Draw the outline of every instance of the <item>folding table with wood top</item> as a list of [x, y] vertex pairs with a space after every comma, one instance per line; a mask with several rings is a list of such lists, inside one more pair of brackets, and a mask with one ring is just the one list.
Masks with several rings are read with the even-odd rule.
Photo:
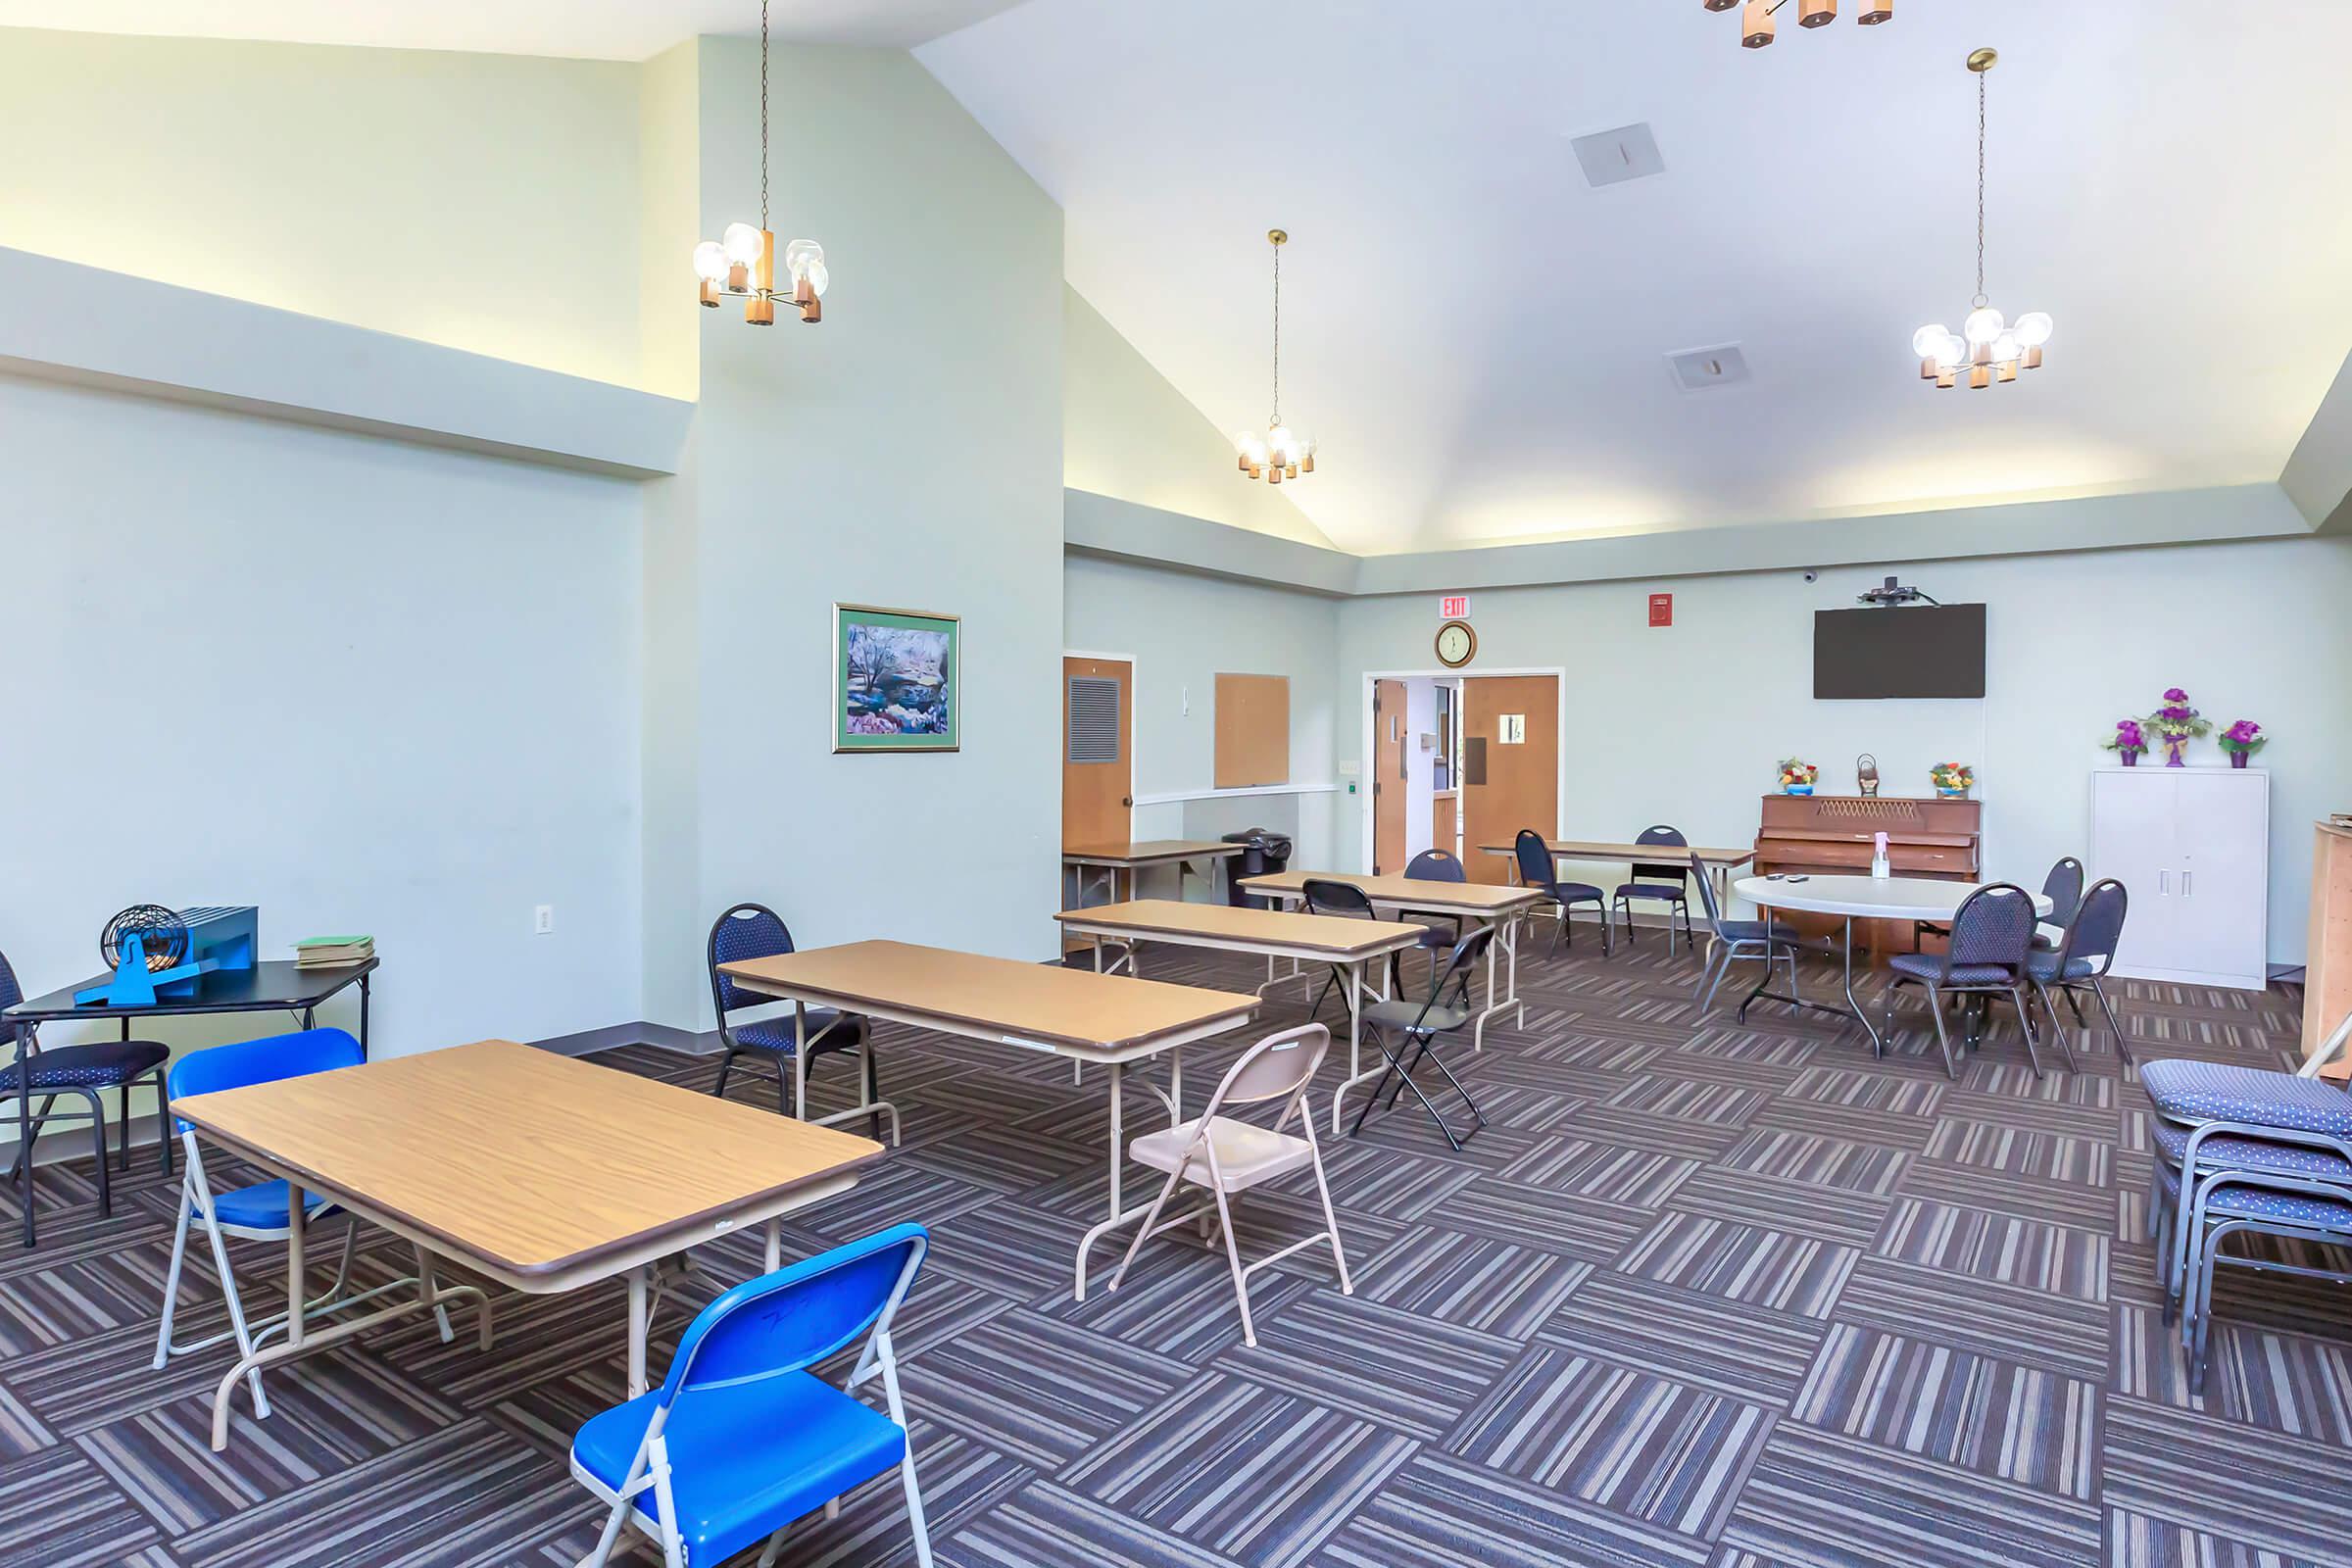
[[[1516, 1010], [1518, 1024], [1524, 1024], [1524, 1006], [1516, 992], [1517, 934], [1521, 917], [1543, 901], [1542, 893], [1524, 887], [1416, 879], [1399, 875], [1305, 871], [1287, 871], [1244, 879], [1240, 885], [1249, 894], [1276, 899], [1289, 906], [1303, 906], [1306, 881], [1332, 881], [1356, 887], [1366, 895], [1376, 913], [1385, 915], [1437, 914], [1494, 928], [1496, 936], [1488, 956], [1487, 1006], [1476, 1014], [1472, 1049], [1483, 1050], [1483, 1032], [1490, 1017]], [[1496, 948], [1503, 956], [1498, 963], [1493, 954]]]
[[1160, 840], [1065, 846], [1060, 853], [1064, 868], [1082, 873], [1076, 896], [1082, 904], [1098, 872], [1102, 877], [1108, 902], [1134, 898], [1137, 871], [1170, 865], [1178, 868], [1178, 892], [1181, 897], [1184, 876], [1195, 871], [1197, 861], [1201, 865], [1200, 876], [1213, 887], [1215, 862], [1245, 854], [1246, 846], [1218, 841]]
[[[875, 1142], [509, 1041], [484, 1042], [177, 1100], [171, 1109], [208, 1140], [289, 1184], [289, 1299], [304, 1300], [305, 1192], [323, 1193], [338, 1206], [497, 1284], [530, 1294], [559, 1294], [624, 1274], [629, 1284], [628, 1394], [645, 1393], [650, 1273], [661, 1259], [764, 1222], [768, 1270], [780, 1266], [780, 1216], [850, 1189], [884, 1150]], [[237, 1362], [222, 1378], [214, 1401], [212, 1448], [226, 1447], [230, 1393], [248, 1372], [297, 1357], [398, 1317], [446, 1305], [426, 1268], [417, 1298], [308, 1332], [301, 1313], [289, 1315], [283, 1341]], [[491, 1344], [486, 1301], [479, 1316], [483, 1348]]]
[[1076, 1250], [1075, 1297], [1084, 1300], [1089, 1251], [1102, 1236], [1147, 1214], [1150, 1204], [1122, 1205], [1122, 1179], [1126, 1153], [1122, 1093], [1128, 1064], [1166, 1054], [1169, 1080], [1160, 1094], [1174, 1125], [1183, 1121], [1180, 1047], [1224, 1032], [1254, 1014], [1257, 997], [877, 940], [721, 964], [721, 971], [743, 989], [795, 1003], [796, 1026], [805, 1038], [807, 1007], [820, 1005], [966, 1038], [1107, 1066], [1110, 1084], [1109, 1216], [1087, 1232]]
[[[1423, 928], [1417, 924], [1334, 917], [1283, 910], [1168, 901], [1139, 901], [1060, 911], [1055, 917], [1069, 934], [1091, 939], [1097, 972], [1137, 971], [1136, 949], [1145, 942], [1266, 956], [1268, 979], [1257, 988], [1261, 997], [1268, 986], [1301, 979], [1311, 986], [1323, 967], [1343, 979], [1348, 1017], [1349, 1071], [1333, 1096], [1333, 1132], [1339, 1131], [1347, 1089], [1379, 1076], [1381, 1069], [1362, 1071], [1359, 1056], [1360, 1015], [1365, 996], [1386, 999], [1389, 987], [1368, 983], [1391, 956], [1418, 947]], [[1106, 962], [1106, 943], [1122, 950]], [[1279, 960], [1291, 961], [1289, 972], [1276, 972]]]

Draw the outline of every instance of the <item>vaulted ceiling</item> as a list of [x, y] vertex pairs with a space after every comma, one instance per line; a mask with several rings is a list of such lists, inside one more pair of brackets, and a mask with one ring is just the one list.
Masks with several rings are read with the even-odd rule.
[[[2063, 5], [2044, 0], [1898, 0], [1891, 24], [1798, 29], [1789, 6], [1772, 48], [1740, 49], [1737, 19], [1689, 0], [1483, 0], [1441, 9], [1401, 0], [1030, 1], [916, 50], [920, 59], [1066, 209], [1069, 280], [1184, 393], [1229, 431], [1268, 416], [1268, 226], [1284, 225], [1283, 414], [1323, 443], [1320, 471], [1286, 492], [1342, 547], [1381, 552], [2067, 495], [2274, 480], [2352, 344], [2352, 120], [2340, 74], [2352, 51], [2352, 7], [2341, 0]], [[1995, 305], [2056, 316], [2045, 368], [1985, 392], [1931, 390], [1908, 345], [1922, 322], [1959, 324], [1974, 292], [1977, 99], [1964, 57], [1987, 43], [2003, 55], [1991, 78], [1989, 290]], [[1570, 139], [1642, 121], [1652, 126], [1666, 172], [1651, 180], [1591, 188]], [[1667, 375], [1668, 352], [1735, 343], [1753, 370], [1747, 384], [1686, 394]]]
[[[760, 0], [0, 0], [0, 26], [527, 54], [638, 61], [699, 34], [757, 31]], [[1004, 10], [1016, 0], [773, 0], [771, 25], [776, 38], [797, 41], [909, 47]]]

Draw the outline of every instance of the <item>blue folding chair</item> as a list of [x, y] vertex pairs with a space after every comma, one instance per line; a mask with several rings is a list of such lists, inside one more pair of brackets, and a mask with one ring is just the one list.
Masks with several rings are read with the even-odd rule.
[[[245, 1315], [226, 1250], [226, 1239], [288, 1242], [291, 1236], [288, 1183], [277, 1179], [215, 1192], [207, 1179], [196, 1132], [186, 1121], [174, 1121], [186, 1157], [173, 1246], [166, 1279], [153, 1368], [162, 1370], [172, 1355], [196, 1352], [233, 1337], [243, 1357], [253, 1356], [256, 1345], [286, 1329], [286, 1311], [250, 1323]], [[194, 1052], [172, 1062], [168, 1080], [171, 1101], [359, 1065], [365, 1058], [361, 1046], [348, 1032], [334, 1028], [318, 1028]], [[172, 1333], [191, 1222], [204, 1226], [221, 1286], [230, 1326], [225, 1331], [190, 1343], [173, 1343]], [[418, 1249], [418, 1273], [346, 1297], [360, 1221], [350, 1218], [335, 1282], [324, 1294], [302, 1302], [303, 1320], [342, 1311], [410, 1285], [420, 1285], [435, 1310], [444, 1343], [453, 1337], [444, 1302], [468, 1295], [480, 1301], [482, 1293], [468, 1286], [435, 1292], [429, 1260]], [[305, 1191], [306, 1225], [339, 1211], [321, 1194]], [[257, 1419], [270, 1415], [258, 1367], [247, 1376]]]
[[[930, 1568], [930, 1549], [889, 1328], [927, 1252], [928, 1234], [920, 1225], [903, 1224], [731, 1289], [708, 1305], [685, 1331], [662, 1387], [594, 1416], [579, 1429], [571, 1448], [571, 1473], [611, 1508], [599, 1540], [578, 1568], [602, 1568], [625, 1521], [660, 1544], [665, 1568], [715, 1565], [765, 1536], [760, 1568], [772, 1568], [789, 1525], [896, 1466], [902, 1471], [917, 1563]], [[845, 1384], [850, 1390], [880, 1373], [888, 1416], [807, 1370], [862, 1337], [865, 1344]]]

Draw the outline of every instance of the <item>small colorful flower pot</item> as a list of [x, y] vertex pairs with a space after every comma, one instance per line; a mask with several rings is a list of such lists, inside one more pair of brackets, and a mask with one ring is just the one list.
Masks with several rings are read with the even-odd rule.
[[1812, 796], [1815, 791], [1815, 786], [1810, 783], [1792, 783], [1784, 786], [1784, 793], [1790, 796]]

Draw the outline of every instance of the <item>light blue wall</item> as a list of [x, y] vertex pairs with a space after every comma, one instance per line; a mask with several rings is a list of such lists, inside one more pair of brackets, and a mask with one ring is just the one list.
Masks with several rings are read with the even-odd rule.
[[[2312, 820], [2343, 808], [2352, 767], [2352, 539], [2311, 539], [1837, 568], [1808, 585], [1799, 571], [1490, 590], [1472, 595], [1481, 667], [1566, 666], [1568, 759], [1560, 826], [1572, 836], [1608, 839], [1670, 820], [1695, 840], [1751, 843], [1777, 760], [1795, 753], [1821, 764], [1826, 788], [1851, 790], [1856, 753], [1876, 754], [1888, 795], [1926, 795], [1931, 762], [1962, 760], [1978, 766], [1989, 872], [2035, 885], [2057, 856], [2087, 852], [2089, 770], [2112, 760], [2095, 746], [2117, 717], [2147, 713], [2164, 688], [2180, 684], [2218, 724], [2254, 717], [2278, 737], [2259, 758], [2274, 775], [2269, 949], [2275, 962], [2303, 960]], [[1981, 702], [1823, 703], [1810, 697], [1812, 612], [1844, 606], [1890, 571], [1947, 601], [1988, 605], [1987, 697]], [[1343, 762], [1361, 757], [1361, 684], [1366, 671], [1432, 668], [1437, 595], [1451, 584], [1432, 582], [1426, 594], [1346, 601], [1340, 612]], [[1362, 863], [1360, 802], [1344, 802], [1340, 833], [1348, 866]], [[1653, 587], [1676, 594], [1674, 627], [1646, 626], [1646, 596]], [[2195, 757], [2210, 765], [2225, 760], [2208, 740]]]
[[[648, 847], [647, 1016], [685, 1027], [708, 1020], [702, 951], [708, 921], [729, 902], [758, 899], [782, 910], [803, 946], [883, 937], [1037, 959], [1054, 952], [1059, 799], [1057, 685], [1061, 630], [1061, 222], [1059, 211], [909, 56], [896, 51], [794, 48], [774, 55], [774, 223], [780, 242], [804, 233], [825, 244], [832, 280], [821, 324], [752, 328], [727, 309], [702, 313], [702, 397], [685, 470], [669, 484], [687, 516], [656, 520], [657, 538], [692, 553], [691, 586], [670, 579], [649, 598], [649, 713], [682, 704], [694, 723], [663, 732], [694, 751], [692, 764], [649, 769], [647, 810], [662, 836]], [[961, 615], [961, 752], [951, 755], [831, 755], [832, 606], [836, 600]], [[756, 42], [706, 38], [701, 47], [703, 232], [758, 215]]]
[[[1220, 672], [1287, 675], [1291, 682], [1291, 781], [1303, 784], [1332, 784], [1338, 688], [1337, 604], [1329, 598], [1209, 579], [1185, 572], [1072, 557], [1064, 566], [1064, 639], [1066, 649], [1133, 656], [1136, 662], [1135, 747], [1137, 795], [1210, 790], [1214, 777], [1214, 676]], [[1325, 865], [1334, 852], [1335, 798], [1329, 795], [1246, 796], [1137, 808], [1135, 837], [1209, 837], [1260, 824], [1298, 835], [1298, 865]]]

